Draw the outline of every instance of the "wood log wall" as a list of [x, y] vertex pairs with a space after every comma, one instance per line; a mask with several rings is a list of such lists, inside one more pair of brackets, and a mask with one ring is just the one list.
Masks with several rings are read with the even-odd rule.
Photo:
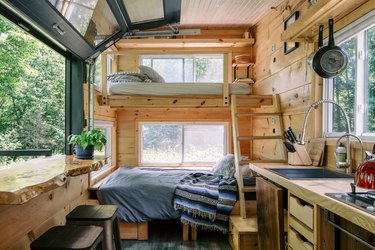
[[[284, 54], [284, 43], [281, 39], [281, 34], [284, 29], [284, 22], [294, 11], [299, 11], [300, 16], [306, 14], [311, 6], [309, 2], [305, 0], [287, 0], [275, 9], [270, 11], [268, 15], [264, 18], [250, 30], [255, 40], [253, 51], [255, 65], [254, 72], [256, 82], [254, 86], [254, 94], [280, 94], [281, 107], [283, 115], [284, 127], [286, 128], [290, 126], [299, 134], [301, 132], [304, 117], [309, 105], [317, 100], [322, 99], [322, 91], [323, 83], [322, 79], [313, 72], [307, 64], [307, 57], [313, 52], [316, 45], [312, 43], [304, 42], [300, 42], [298, 48], [288, 54]], [[354, 2], [348, 1], [336, 12], [331, 15], [336, 20], [344, 20], [343, 22], [349, 23], [363, 15], [363, 10], [354, 15], [353, 11], [368, 1], [364, 0]], [[311, 114], [308, 122], [306, 138], [318, 138], [322, 136], [322, 109], [320, 108]], [[270, 158], [277, 147], [275, 142], [269, 141], [255, 141], [253, 145], [253, 156], [259, 158]], [[274, 128], [270, 118], [253, 118], [253, 131], [254, 135], [268, 134]], [[334, 168], [334, 149], [335, 139], [330, 139], [327, 144], [328, 148], [325, 155], [325, 161], [330, 167]], [[360, 160], [358, 150], [353, 150], [357, 164]], [[366, 147], [371, 148], [371, 143], [367, 143]], [[353, 145], [358, 148], [357, 144]]]

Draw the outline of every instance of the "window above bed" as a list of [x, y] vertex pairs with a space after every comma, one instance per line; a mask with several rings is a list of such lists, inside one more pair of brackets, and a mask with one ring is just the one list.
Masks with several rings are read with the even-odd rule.
[[171, 165], [193, 165], [199, 163], [211, 163], [215, 162], [224, 156], [227, 152], [227, 123], [168, 123], [142, 122], [139, 124], [140, 138], [140, 165], [162, 164]]
[[166, 82], [179, 82], [177, 83], [189, 82], [206, 83], [210, 82], [217, 83], [223, 83], [224, 75], [224, 54], [171, 54], [167, 55], [163, 54], [164, 55], [144, 55], [140, 56], [140, 64], [151, 67], [156, 71], [164, 78]]

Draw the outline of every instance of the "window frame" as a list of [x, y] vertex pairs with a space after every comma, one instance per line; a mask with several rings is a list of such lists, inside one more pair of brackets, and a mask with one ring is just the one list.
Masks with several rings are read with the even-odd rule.
[[105, 133], [107, 141], [106, 145], [105, 146], [105, 152], [106, 162], [104, 166], [103, 166], [98, 170], [89, 172], [89, 185], [90, 187], [102, 179], [115, 170], [116, 166], [114, 161], [112, 157], [114, 142], [116, 142], [116, 138], [113, 138], [117, 135], [114, 132], [115, 128], [116, 130], [115, 123], [116, 122], [105, 120], [94, 120], [94, 128], [105, 129]]
[[[375, 27], [375, 9], [357, 20], [348, 25], [344, 28], [335, 33], [335, 40], [336, 44], [344, 42], [357, 36], [357, 49], [356, 72], [357, 70], [356, 79], [355, 93], [354, 114], [354, 130], [352, 132], [364, 140], [375, 140], [375, 133], [369, 133], [365, 132], [365, 128], [367, 105], [367, 97], [365, 91], [368, 85], [367, 49], [366, 30]], [[345, 132], [332, 132], [333, 120], [333, 105], [323, 105], [323, 135], [326, 137], [338, 137], [344, 134]], [[323, 98], [333, 100], [333, 78], [331, 79], [323, 79]], [[324, 43], [327, 44], [328, 39], [324, 39]]]
[[[196, 167], [210, 167], [216, 162], [191, 162], [169, 163], [158, 163], [142, 162], [142, 125], [147, 124], [170, 125], [174, 125], [178, 124], [185, 125], [224, 125], [224, 149], [223, 156], [227, 154], [230, 150], [230, 143], [231, 145], [230, 136], [230, 121], [177, 121], [179, 122], [171, 121], [156, 121], [144, 120], [142, 121], [138, 121], [137, 124], [138, 133], [137, 134], [138, 139], [137, 142], [138, 146], [137, 147], [137, 160], [139, 166], [154, 166], [156, 165], [162, 167], [187, 167], [191, 166]], [[182, 155], [184, 151], [182, 147]]]

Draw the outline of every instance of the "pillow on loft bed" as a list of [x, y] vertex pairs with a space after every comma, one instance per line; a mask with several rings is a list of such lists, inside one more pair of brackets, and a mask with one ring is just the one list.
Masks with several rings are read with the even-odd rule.
[[221, 175], [226, 178], [234, 178], [235, 171], [234, 156], [233, 154], [228, 154], [222, 158], [213, 166], [212, 171], [215, 175]]
[[165, 83], [165, 79], [157, 72], [152, 68], [147, 66], [141, 65], [138, 66], [138, 67], [140, 70], [140, 72], [148, 76], [152, 81], [152, 82]]
[[118, 83], [137, 82], [152, 82], [152, 81], [146, 74], [133, 72], [118, 72], [116, 73], [110, 74], [107, 78], [107, 80], [113, 83]]

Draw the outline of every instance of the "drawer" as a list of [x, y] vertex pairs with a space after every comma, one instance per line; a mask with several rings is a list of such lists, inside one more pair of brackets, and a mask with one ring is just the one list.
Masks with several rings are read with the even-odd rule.
[[298, 220], [291, 216], [289, 219], [288, 224], [289, 222], [289, 227], [293, 228], [294, 230], [298, 232], [309, 241], [312, 242], [314, 242], [314, 235], [313, 230], [312, 230]]
[[289, 228], [288, 237], [288, 243], [290, 248], [297, 250], [313, 250], [314, 248], [312, 244], [303, 237], [296, 231], [292, 228]]
[[307, 203], [299, 198], [292, 195], [290, 195], [289, 202], [289, 213], [292, 215], [311, 229], [314, 229], [314, 208], [311, 204]]

